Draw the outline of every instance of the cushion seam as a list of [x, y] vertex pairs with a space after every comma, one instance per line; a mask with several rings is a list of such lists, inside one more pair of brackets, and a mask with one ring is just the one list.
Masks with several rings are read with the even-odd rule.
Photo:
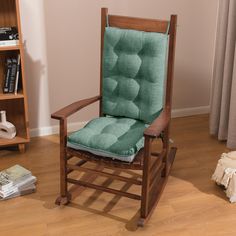
[[[67, 143], [70, 143], [76, 146], [80, 146], [89, 150], [90, 149], [96, 151], [104, 152], [105, 153], [111, 155], [115, 154], [116, 155], [122, 157], [128, 157], [134, 155], [136, 155], [137, 154], [139, 150], [138, 151], [133, 153], [134, 154], [128, 155], [123, 154], [125, 155], [122, 155], [114, 152], [113, 154], [113, 152], [109, 152], [101, 149], [89, 147], [85, 145], [79, 144], [71, 141], [67, 141]], [[139, 139], [137, 143], [142, 139], [143, 138]]]

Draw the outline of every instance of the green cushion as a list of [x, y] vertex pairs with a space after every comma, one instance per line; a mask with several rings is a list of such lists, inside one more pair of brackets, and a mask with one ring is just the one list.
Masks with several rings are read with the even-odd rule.
[[160, 113], [163, 107], [164, 86], [166, 67], [166, 59], [168, 40], [168, 36], [165, 34], [122, 29], [111, 27], [106, 27], [104, 41], [103, 64], [103, 112], [108, 115], [115, 116], [127, 117], [144, 121], [146, 123], [151, 123]]
[[110, 157], [114, 159], [131, 162], [135, 156], [135, 155], [144, 145], [144, 141], [143, 134], [144, 130], [147, 126], [143, 122], [128, 118], [102, 117], [91, 120], [84, 128], [71, 134], [68, 138], [67, 146], [77, 149], [88, 151], [93, 153], [99, 155]]

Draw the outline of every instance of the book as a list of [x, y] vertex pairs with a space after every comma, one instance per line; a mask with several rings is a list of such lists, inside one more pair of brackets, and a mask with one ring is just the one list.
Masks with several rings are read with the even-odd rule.
[[18, 39], [18, 32], [16, 27], [0, 27], [0, 41], [7, 40], [11, 40]]
[[17, 63], [17, 72], [16, 76], [15, 85], [14, 91], [15, 95], [17, 95], [19, 82], [20, 71], [20, 67], [21, 59], [20, 54], [18, 54]]
[[19, 40], [5, 40], [1, 41], [0, 39], [0, 47], [15, 46], [19, 45]]
[[27, 178], [26, 178], [20, 182], [19, 182], [12, 186], [14, 186], [18, 188], [19, 191], [22, 187], [23, 188], [26, 186], [31, 185], [35, 183], [36, 183], [37, 179], [35, 176], [29, 175], [31, 176], [27, 176]]
[[36, 187], [35, 184], [37, 180], [36, 176], [32, 176], [32, 172], [19, 165], [15, 165], [11, 167], [0, 172], [0, 177], [1, 175], [3, 179], [2, 181], [4, 188], [0, 188], [0, 200], [4, 200], [19, 196], [25, 195], [30, 193], [35, 192]]
[[9, 196], [18, 192], [20, 192], [24, 189], [29, 187], [30, 186], [34, 185], [36, 183], [37, 179], [35, 176], [29, 176], [29, 177], [20, 182], [15, 184], [8, 188], [3, 189], [5, 190], [0, 190], [0, 197], [5, 198]]
[[31, 171], [30, 171], [19, 165], [15, 165], [7, 169], [0, 172], [1, 173], [5, 174], [9, 180], [13, 181], [13, 185], [15, 185], [28, 178], [30, 177], [28, 176], [32, 176]]
[[8, 88], [8, 92], [11, 93], [13, 93], [15, 89], [15, 84], [17, 72], [17, 59], [13, 58], [12, 60], [12, 64], [11, 68], [10, 77]]
[[0, 191], [0, 197], [5, 198], [17, 192], [18, 190], [18, 188], [16, 187], [12, 187], [9, 189], [4, 191]]
[[26, 187], [19, 190], [11, 195], [8, 195], [10, 196], [4, 198], [0, 197], [0, 201], [11, 199], [17, 197], [22, 196], [33, 193], [36, 191], [36, 187], [33, 183], [32, 185], [30, 185]]
[[9, 180], [4, 174], [5, 173], [0, 173], [0, 191], [6, 191], [8, 189], [13, 186], [13, 181]]
[[12, 60], [9, 58], [7, 58], [6, 63], [6, 72], [4, 85], [3, 90], [4, 93], [8, 93], [9, 91], [10, 76], [11, 72], [12, 64]]

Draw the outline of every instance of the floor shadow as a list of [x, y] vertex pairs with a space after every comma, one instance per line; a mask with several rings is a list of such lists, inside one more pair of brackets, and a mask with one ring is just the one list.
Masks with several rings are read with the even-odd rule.
[[[130, 219], [125, 218], [112, 214], [112, 210], [119, 202], [122, 197], [117, 195], [113, 196], [108, 202], [102, 210], [97, 210], [99, 209], [92, 208], [92, 204], [96, 202], [101, 195], [102, 195], [103, 191], [95, 190], [81, 205], [78, 201], [79, 198], [87, 188], [82, 186], [72, 185], [69, 189], [69, 191], [72, 195], [72, 199], [70, 203], [66, 207], [74, 208], [88, 212], [94, 214], [100, 215], [119, 222], [124, 223], [127, 230], [132, 231], [137, 230], [137, 222], [140, 215], [139, 208], [137, 211]], [[80, 179], [80, 180], [92, 183], [99, 177], [95, 174], [90, 174], [84, 173]], [[59, 206], [54, 205], [54, 198], [53, 202], [49, 199], [45, 199], [44, 206], [49, 209], [55, 208]], [[111, 187], [112, 189], [113, 179], [107, 179], [102, 182], [101, 186], [106, 188]], [[136, 179], [140, 178], [140, 174], [129, 171], [124, 170], [125, 174], [129, 174], [132, 178]], [[126, 182], [119, 190], [123, 191], [127, 191], [131, 188], [132, 184]], [[115, 170], [111, 173], [117, 175], [122, 175], [123, 171]], [[104, 167], [97, 165], [95, 167], [96, 170], [103, 171]], [[66, 206], [61, 206], [59, 207], [63, 208]]]
[[[122, 218], [111, 213], [112, 209], [119, 203], [119, 200], [123, 197], [118, 195], [114, 195], [111, 200], [109, 200], [105, 207], [104, 206], [103, 210], [98, 210], [91, 208], [91, 205], [101, 196], [103, 192], [98, 190], [95, 190], [91, 196], [81, 205], [74, 203], [69, 204], [70, 207], [78, 208], [78, 209], [86, 211], [106, 217], [124, 223], [127, 230], [131, 231], [135, 231], [137, 228], [137, 222], [140, 215], [139, 210], [136, 212], [134, 216], [130, 219]], [[86, 188], [80, 186], [80, 187], [74, 185], [70, 190], [71, 191], [73, 195], [72, 200], [77, 198]], [[92, 175], [86, 174], [80, 179], [91, 183], [92, 182], [96, 180], [97, 176], [98, 175]], [[113, 180], [108, 178], [101, 185], [102, 187], [106, 187], [107, 188], [111, 187]], [[118, 190], [126, 192], [131, 188], [132, 184], [128, 183], [126, 183]], [[125, 171], [127, 170], [123, 171], [127, 174], [131, 175], [131, 178], [136, 179], [140, 178], [140, 175], [131, 171]], [[122, 171], [118, 170], [114, 170], [112, 174], [117, 175], [122, 175]], [[98, 170], [103, 171], [104, 167], [97, 165], [95, 169]]]
[[45, 67], [40, 60], [34, 60], [30, 54], [29, 50], [28, 52], [27, 42], [28, 41], [24, 41], [24, 48], [25, 68], [26, 84], [28, 89], [27, 90], [28, 99], [29, 113], [30, 126], [34, 128], [38, 128], [40, 124], [39, 125], [39, 120], [42, 114], [40, 112], [40, 101], [42, 92], [41, 89], [42, 89], [41, 85], [43, 80], [45, 80]]
[[0, 151], [1, 153], [0, 158], [2, 158], [6, 157], [11, 158], [12, 156], [12, 152], [19, 152], [18, 146], [9, 146], [5, 147], [0, 147]]
[[[222, 153], [228, 151], [225, 142], [220, 142], [216, 139], [210, 136], [208, 132], [208, 116], [200, 116], [198, 117], [187, 117], [189, 123], [185, 124], [186, 130], [181, 130], [182, 123], [184, 122], [184, 118], [179, 119], [175, 119], [172, 126], [172, 137], [175, 141], [174, 145], [178, 148], [171, 174], [172, 177], [185, 181], [192, 184], [193, 186], [201, 192], [210, 195], [214, 195], [225, 201], [229, 201], [221, 187], [217, 186], [211, 179], [213, 173], [216, 167], [218, 161]], [[186, 194], [186, 192], [179, 192], [179, 196]]]

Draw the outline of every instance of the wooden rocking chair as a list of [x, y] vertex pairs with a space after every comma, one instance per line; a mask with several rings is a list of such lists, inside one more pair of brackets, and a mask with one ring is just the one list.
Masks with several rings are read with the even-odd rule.
[[[140, 217], [138, 221], [138, 226], [144, 226], [145, 222], [149, 219], [159, 199], [164, 188], [174, 160], [177, 148], [169, 148], [169, 131], [171, 116], [171, 102], [173, 78], [177, 15], [171, 15], [170, 21], [160, 20], [145, 19], [112, 15], [108, 15], [108, 8], [101, 8], [101, 63], [100, 86], [100, 93], [98, 96], [83, 100], [78, 101], [52, 114], [52, 118], [56, 119], [60, 121], [60, 197], [56, 200], [56, 204], [63, 205], [70, 203], [71, 195], [68, 190], [67, 183], [83, 186], [123, 196], [141, 201]], [[111, 110], [109, 106], [109, 88], [114, 96], [113, 84], [122, 83], [125, 79], [121, 82], [120, 78], [115, 77], [109, 80], [108, 88], [104, 88], [103, 80], [110, 76], [109, 73], [114, 73], [115, 68], [110, 69], [109, 66], [124, 68], [126, 77], [132, 76], [136, 79], [137, 75], [131, 75], [137, 66], [141, 67], [145, 62], [146, 58], [144, 54], [147, 53], [151, 54], [157, 51], [157, 55], [161, 48], [157, 50], [153, 47], [152, 42], [162, 42], [160, 45], [166, 45], [162, 41], [165, 35], [167, 38], [166, 49], [161, 52], [167, 53], [167, 58], [163, 57], [166, 63], [162, 65], [165, 69], [166, 75], [162, 75], [166, 80], [162, 85], [166, 88], [164, 94], [159, 96], [162, 100], [162, 107], [148, 123], [146, 118], [150, 110], [137, 113], [146, 125], [141, 127], [143, 145], [133, 156], [132, 162], [115, 158], [104, 155], [85, 149], [82, 144], [79, 149], [72, 145], [68, 145], [67, 126], [67, 117], [87, 106], [98, 101], [100, 105], [100, 119], [110, 120], [115, 119], [119, 124], [123, 122], [130, 122], [130, 118], [135, 118], [128, 130], [136, 131], [140, 128], [138, 118], [132, 113], [133, 103], [127, 101], [130, 106], [118, 115], [113, 103]], [[120, 191], [80, 180], [69, 178], [68, 174], [75, 170], [89, 173], [142, 186], [141, 195]], [[106, 168], [117, 169], [129, 169], [142, 171], [142, 180], [130, 178], [82, 166], [87, 162], [94, 162], [101, 165]], [[143, 82], [139, 80], [129, 79], [124, 96], [128, 96], [128, 91], [132, 88], [137, 89], [141, 94]], [[152, 142], [158, 138], [162, 139], [162, 150], [158, 153], [152, 150]], [[156, 88], [155, 83], [145, 91], [145, 96], [138, 99], [144, 98], [150, 103], [155, 102], [150, 98], [149, 94], [154, 94], [152, 89]], [[148, 62], [147, 76], [153, 76], [149, 70], [155, 61], [152, 54]], [[75, 165], [69, 164], [69, 160], [73, 157], [77, 157], [81, 160]], [[125, 47], [128, 51], [128, 56], [122, 58], [123, 54], [119, 54], [119, 50], [123, 50]], [[137, 55], [133, 56], [129, 62], [129, 57], [132, 50], [137, 51]], [[154, 70], [159, 70], [161, 65], [153, 66]], [[136, 96], [135, 107], [140, 106]], [[90, 130], [82, 131], [87, 134], [91, 131], [92, 126], [89, 126]], [[147, 85], [151, 84], [154, 75], [146, 84]], [[118, 139], [126, 138], [123, 133]], [[112, 102], [117, 102], [116, 98], [112, 97]], [[134, 138], [133, 132], [128, 138]], [[119, 101], [126, 101], [123, 96]], [[142, 62], [138, 59], [144, 55]], [[137, 41], [141, 33], [141, 41]], [[121, 58], [117, 58], [113, 51]], [[150, 109], [146, 105], [143, 109]], [[122, 103], [120, 110], [124, 109]], [[126, 42], [125, 37], [130, 37]], [[127, 114], [127, 120], [123, 117]], [[111, 53], [111, 46], [113, 46], [113, 50]], [[118, 39], [125, 42], [118, 42]], [[135, 65], [131, 64], [136, 60]], [[78, 138], [77, 133], [74, 138]], [[146, 41], [147, 45], [143, 46]], [[108, 59], [104, 58], [108, 55]]]

